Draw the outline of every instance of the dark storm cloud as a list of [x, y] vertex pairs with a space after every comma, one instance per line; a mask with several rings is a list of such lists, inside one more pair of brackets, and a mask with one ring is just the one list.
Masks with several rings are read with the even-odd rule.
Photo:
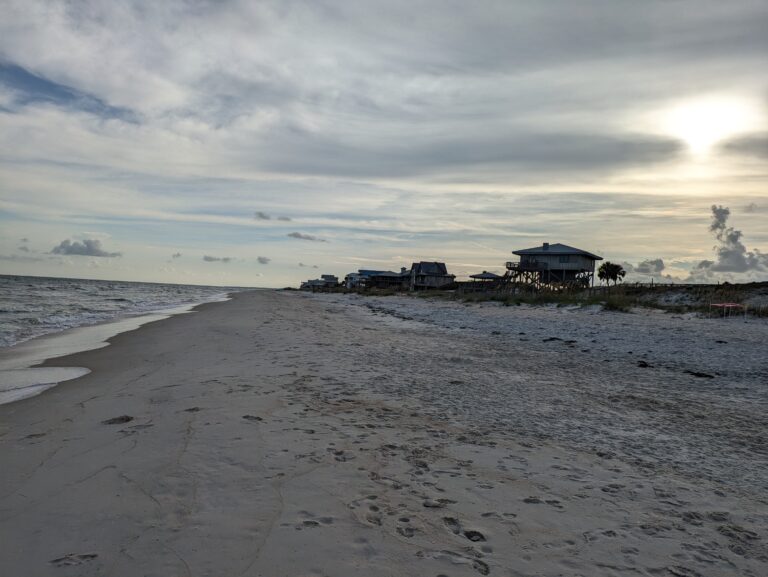
[[298, 232], [293, 232], [286, 235], [289, 236], [288, 237], [301, 240], [319, 242], [328, 242], [325, 240], [317, 237], [313, 235], [306, 234]]
[[257, 261], [261, 264], [265, 265], [270, 263], [271, 262], [271, 258], [266, 257], [262, 256], [258, 256], [257, 259]]
[[723, 144], [722, 149], [729, 153], [763, 159], [768, 159], [768, 132], [761, 134], [754, 134], [745, 136], [730, 140]]
[[51, 250], [51, 254], [77, 256], [106, 257], [120, 257], [122, 253], [116, 252], [108, 252], [102, 249], [100, 240], [96, 239], [85, 239], [82, 241], [71, 241], [67, 238]]
[[233, 259], [230, 257], [218, 257], [207, 255], [206, 255], [202, 257], [202, 260], [206, 262], [219, 262], [228, 263]]

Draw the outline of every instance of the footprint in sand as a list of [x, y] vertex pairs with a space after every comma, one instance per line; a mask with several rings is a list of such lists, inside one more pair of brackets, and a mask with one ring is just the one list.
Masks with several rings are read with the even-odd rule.
[[328, 516], [316, 517], [313, 513], [306, 511], [299, 511], [299, 515], [304, 519], [294, 527], [297, 530], [301, 530], [305, 528], [310, 529], [330, 525], [334, 523], [334, 517]]
[[464, 536], [469, 540], [473, 542], [479, 542], [486, 541], [485, 536], [481, 532], [474, 530], [468, 530], [464, 532]]
[[450, 517], [443, 517], [443, 522], [446, 527], [453, 533], [457, 535], [461, 533], [461, 526], [457, 518]]
[[60, 558], [49, 561], [49, 563], [57, 567], [62, 567], [80, 565], [98, 558], [98, 554], [92, 553], [86, 554], [68, 554]]
[[[382, 524], [382, 516], [380, 507], [370, 502], [378, 499], [378, 495], [371, 495], [352, 502], [348, 505], [353, 510], [358, 508], [359, 506], [364, 505], [366, 510], [362, 513], [364, 520], [369, 523], [374, 525], [381, 526]], [[368, 504], [364, 502], [368, 500]]]
[[[417, 553], [417, 557], [429, 557], [437, 559], [447, 559], [456, 564], [469, 564], [477, 572], [482, 575], [489, 575], [490, 571], [489, 565], [483, 561], [475, 557], [469, 557], [453, 551], [447, 550], [443, 550], [441, 551], [421, 551]], [[474, 555], [480, 555], [479, 553], [475, 552]]]
[[102, 424], [108, 425], [123, 424], [127, 423], [135, 419], [134, 417], [126, 415], [116, 417], [112, 418], [102, 421]]

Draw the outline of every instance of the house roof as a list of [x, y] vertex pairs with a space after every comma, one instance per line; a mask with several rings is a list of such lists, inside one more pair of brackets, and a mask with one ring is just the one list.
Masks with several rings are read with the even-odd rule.
[[368, 276], [373, 277], [402, 277], [410, 274], [410, 270], [406, 273], [389, 271], [380, 271]]
[[370, 276], [379, 275], [386, 272], [391, 272], [389, 271], [378, 270], [366, 269], [360, 269], [357, 274], [361, 276]]
[[482, 280], [493, 280], [502, 278], [501, 276], [492, 272], [484, 271], [481, 273], [470, 275], [470, 278]]
[[439, 262], [422, 261], [418, 263], [413, 263], [412, 268], [417, 275], [426, 275], [449, 276], [445, 263]]
[[585, 256], [594, 260], [602, 260], [602, 257], [586, 251], [559, 243], [550, 244], [545, 242], [544, 245], [537, 247], [521, 250], [513, 251], [513, 254], [518, 255], [580, 255]]

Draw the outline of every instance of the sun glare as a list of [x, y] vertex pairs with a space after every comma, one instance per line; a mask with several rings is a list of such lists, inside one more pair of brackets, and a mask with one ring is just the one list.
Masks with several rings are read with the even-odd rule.
[[735, 135], [759, 130], [764, 120], [760, 108], [748, 100], [735, 98], [710, 98], [683, 102], [665, 112], [662, 121], [664, 132], [684, 141], [693, 155], [705, 155], [717, 144]]

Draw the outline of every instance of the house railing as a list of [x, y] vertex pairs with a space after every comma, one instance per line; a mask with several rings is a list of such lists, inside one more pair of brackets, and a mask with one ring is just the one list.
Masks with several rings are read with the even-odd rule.
[[549, 269], [547, 263], [539, 262], [538, 261], [524, 262], [515, 261], [513, 262], [506, 262], [506, 266], [507, 270], [518, 271], [545, 271]]

